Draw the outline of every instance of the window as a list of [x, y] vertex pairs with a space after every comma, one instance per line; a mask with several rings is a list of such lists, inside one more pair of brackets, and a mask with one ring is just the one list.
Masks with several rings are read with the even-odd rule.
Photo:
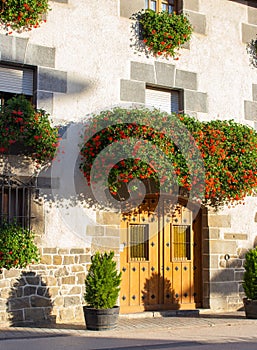
[[147, 87], [146, 90], [145, 99], [145, 103], [146, 107], [155, 107], [161, 110], [161, 111], [165, 111], [168, 113], [178, 113], [182, 111], [183, 110], [182, 99], [183, 101], [182, 95], [182, 91], [180, 90], [162, 90], [152, 87]]
[[1, 107], [4, 103], [6, 101], [15, 95], [20, 94], [24, 95], [34, 103], [34, 95], [35, 87], [34, 89], [35, 79], [35, 68], [27, 67], [22, 67], [3, 64], [0, 64], [0, 105]]
[[25, 228], [30, 228], [31, 212], [31, 198], [32, 192], [34, 187], [30, 184], [25, 184], [11, 176], [1, 176], [0, 179], [0, 225], [4, 222], [16, 222]]
[[129, 238], [130, 256], [130, 260], [135, 261], [145, 261], [149, 259], [149, 240], [148, 225], [139, 225], [133, 224], [129, 226]]
[[[31, 200], [32, 186], [25, 184], [11, 176], [0, 175], [0, 225], [4, 222], [16, 222], [25, 228], [30, 228], [31, 212]], [[0, 108], [4, 105], [6, 101], [16, 95], [22, 94], [33, 103], [35, 103], [35, 96], [34, 96], [36, 76], [36, 68], [29, 66], [22, 66], [0, 63]], [[9, 152], [12, 154], [17, 154], [15, 149]]]
[[154, 10], [156, 12], [167, 11], [170, 13], [179, 11], [178, 10], [178, 5], [176, 0], [145, 0], [145, 8]]
[[176, 260], [190, 260], [191, 258], [190, 245], [191, 247], [191, 227], [187, 225], [174, 225], [173, 228], [173, 259]]

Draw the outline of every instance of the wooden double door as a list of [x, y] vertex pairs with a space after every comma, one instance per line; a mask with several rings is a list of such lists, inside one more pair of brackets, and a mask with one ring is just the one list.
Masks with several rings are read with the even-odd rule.
[[200, 223], [199, 218], [193, 222], [193, 214], [191, 210], [181, 204], [172, 204], [171, 200], [164, 200], [157, 206], [158, 198], [146, 198], [137, 210], [122, 215], [121, 224], [121, 242], [120, 265], [122, 273], [122, 280], [120, 296], [120, 305], [121, 313], [132, 313], [147, 310], [162, 310], [191, 309], [201, 306], [201, 262]]

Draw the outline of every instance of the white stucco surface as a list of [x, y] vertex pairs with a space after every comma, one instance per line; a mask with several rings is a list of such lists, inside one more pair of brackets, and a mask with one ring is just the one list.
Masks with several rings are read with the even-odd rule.
[[[52, 117], [56, 120], [63, 120], [79, 123], [91, 113], [120, 104], [120, 79], [130, 79], [130, 61], [153, 64], [155, 59], [146, 57], [137, 53], [130, 47], [132, 35], [131, 30], [131, 19], [119, 17], [119, 0], [109, 0], [104, 2], [85, 0], [70, 0], [68, 5], [50, 1], [52, 9], [47, 16], [47, 21], [39, 29], [26, 33], [13, 35], [23, 38], [29, 38], [28, 44], [33, 44], [51, 47], [56, 49], [55, 69], [67, 72], [67, 93], [54, 93]], [[254, 126], [254, 122], [244, 120], [244, 100], [252, 101], [252, 84], [257, 84], [257, 72], [250, 65], [245, 43], [241, 41], [241, 25], [248, 22], [247, 6], [235, 2], [223, 0], [200, 0], [199, 5], [199, 13], [206, 16], [206, 35], [194, 33], [190, 45], [190, 50], [183, 49], [179, 61], [157, 58], [161, 62], [173, 64], [177, 69], [197, 73], [197, 90], [207, 94], [208, 113], [197, 113], [198, 118], [203, 120], [216, 119], [231, 119]], [[65, 246], [72, 244], [79, 245], [83, 242], [88, 220], [96, 220], [91, 210], [73, 206], [60, 212], [59, 208], [50, 209], [48, 204], [45, 210], [47, 242], [52, 245]], [[58, 166], [54, 165], [57, 178], [60, 174], [60, 193], [65, 192], [65, 199], [74, 188], [74, 172], [79, 156], [78, 139], [79, 130], [75, 130], [72, 139], [63, 140], [64, 153], [59, 154]], [[254, 219], [257, 199], [247, 199], [245, 205], [232, 209], [227, 209], [223, 212], [232, 215], [231, 231], [248, 233], [250, 241], [255, 240], [256, 224]], [[71, 233], [71, 225], [75, 232]]]

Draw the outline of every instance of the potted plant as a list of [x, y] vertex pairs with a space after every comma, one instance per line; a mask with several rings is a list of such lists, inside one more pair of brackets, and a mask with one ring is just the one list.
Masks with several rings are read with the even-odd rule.
[[246, 297], [243, 299], [245, 310], [246, 318], [257, 319], [257, 247], [253, 249], [251, 249], [246, 253], [244, 266], [245, 270], [243, 278], [243, 286], [245, 294]]
[[91, 258], [91, 263], [85, 282], [85, 291], [84, 298], [87, 305], [83, 307], [86, 325], [88, 330], [96, 330], [101, 331], [115, 328], [117, 324], [119, 312], [119, 306], [116, 305], [117, 300], [120, 289], [121, 278], [121, 274], [117, 269], [116, 262], [113, 260], [115, 252], [111, 251], [109, 253], [105, 252], [105, 253], [96, 252]]

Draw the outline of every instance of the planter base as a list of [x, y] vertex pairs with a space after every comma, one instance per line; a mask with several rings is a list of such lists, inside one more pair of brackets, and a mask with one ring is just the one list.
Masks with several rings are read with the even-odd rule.
[[119, 306], [115, 306], [114, 308], [108, 309], [96, 309], [85, 306], [83, 308], [86, 325], [87, 329], [90, 330], [101, 331], [108, 330], [116, 328], [118, 322], [119, 310]]
[[246, 318], [253, 319], [257, 319], [257, 300], [253, 300], [244, 298], [243, 300], [244, 304], [245, 311], [246, 317]]

